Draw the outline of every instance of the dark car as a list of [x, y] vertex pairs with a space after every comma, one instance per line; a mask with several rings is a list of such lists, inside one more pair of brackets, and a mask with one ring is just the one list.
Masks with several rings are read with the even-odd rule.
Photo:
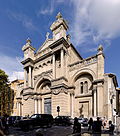
[[19, 121], [19, 127], [23, 130], [27, 130], [32, 129], [37, 126], [43, 127], [47, 126], [45, 127], [51, 127], [53, 123], [53, 116], [50, 114], [34, 114], [28, 119], [23, 119]]
[[14, 125], [14, 123], [22, 118], [22, 116], [9, 116], [8, 119], [8, 125]]
[[68, 116], [57, 116], [54, 120], [55, 125], [62, 125], [67, 126], [72, 125], [71, 118]]

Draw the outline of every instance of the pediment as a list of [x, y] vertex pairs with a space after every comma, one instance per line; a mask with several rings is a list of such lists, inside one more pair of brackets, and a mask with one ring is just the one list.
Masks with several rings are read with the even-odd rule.
[[53, 43], [53, 39], [46, 39], [44, 43], [42, 45], [38, 50], [37, 52], [40, 52], [45, 49], [49, 47], [49, 45]]

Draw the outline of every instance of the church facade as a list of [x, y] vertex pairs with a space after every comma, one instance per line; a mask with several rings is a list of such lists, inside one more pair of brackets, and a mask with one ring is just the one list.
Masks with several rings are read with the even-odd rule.
[[17, 99], [19, 103], [19, 108], [21, 115], [25, 116], [26, 115], [31, 115], [35, 113], [45, 113], [52, 114], [54, 117], [58, 115], [57, 108], [59, 105], [60, 109], [59, 115], [65, 115], [73, 117], [90, 117], [95, 116], [105, 117], [112, 120], [113, 114], [113, 110], [116, 109], [116, 91], [117, 83], [116, 76], [113, 74], [104, 72], [104, 61], [105, 59], [103, 51], [103, 47], [100, 45], [95, 55], [88, 58], [82, 58], [73, 45], [70, 41], [70, 35], [67, 35], [68, 25], [59, 12], [56, 19], [53, 23], [50, 28], [53, 36], [52, 39], [49, 39], [49, 35], [47, 33], [46, 39], [42, 46], [41, 46], [35, 54], [35, 50], [31, 44], [31, 40], [28, 38], [27, 43], [23, 46], [22, 50], [24, 54], [24, 59], [22, 63], [24, 67], [24, 86], [20, 89], [19, 94]]

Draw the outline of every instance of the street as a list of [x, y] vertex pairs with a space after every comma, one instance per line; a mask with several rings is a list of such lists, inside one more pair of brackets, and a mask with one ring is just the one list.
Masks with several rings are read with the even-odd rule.
[[[68, 127], [64, 126], [52, 126], [52, 128], [36, 128], [33, 130], [27, 131], [29, 132], [23, 132], [20, 128], [14, 127], [10, 127], [9, 130], [9, 135], [7, 136], [36, 136], [36, 133], [40, 132], [44, 136], [80, 136], [80, 134], [76, 135], [75, 134], [73, 135], [72, 132], [72, 126], [66, 126]], [[120, 136], [120, 134], [114, 134], [114, 135], [102, 132], [102, 134], [91, 134], [91, 133], [89, 134], [86, 127], [86, 129], [84, 128], [82, 128], [82, 132], [81, 136]]]

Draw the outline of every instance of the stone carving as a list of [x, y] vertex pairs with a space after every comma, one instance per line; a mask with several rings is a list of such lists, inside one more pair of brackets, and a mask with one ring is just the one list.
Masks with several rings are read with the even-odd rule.
[[46, 34], [46, 40], [50, 38], [49, 37], [50, 33], [48, 31]]
[[64, 93], [67, 94], [67, 89], [63, 88], [62, 86], [61, 88], [57, 88], [52, 90], [52, 93], [56, 95], [60, 93]]

